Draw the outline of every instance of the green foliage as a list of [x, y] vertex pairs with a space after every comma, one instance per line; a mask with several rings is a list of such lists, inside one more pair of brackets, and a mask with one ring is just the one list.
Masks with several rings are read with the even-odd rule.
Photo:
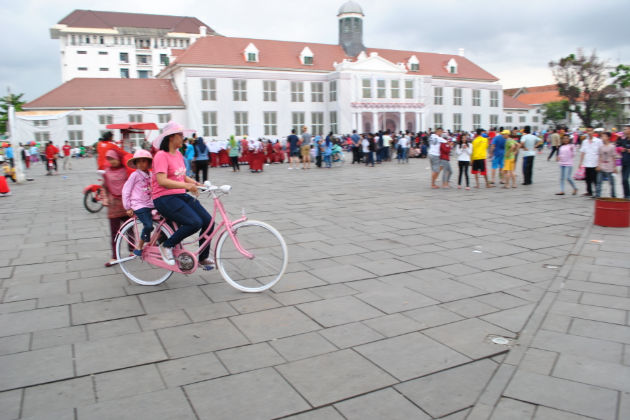
[[0, 98], [0, 133], [4, 133], [7, 131], [8, 115], [9, 108], [12, 104], [15, 108], [15, 112], [22, 111], [22, 105], [26, 103], [22, 98], [24, 94], [23, 93], [17, 95], [13, 94], [9, 94], [6, 96]]
[[630, 87], [630, 66], [621, 64], [616, 67], [615, 71], [610, 72], [610, 77], [615, 78], [615, 84], [620, 88], [626, 88]]
[[552, 102], [542, 105], [543, 122], [547, 124], [558, 125], [565, 119], [569, 108], [569, 104], [567, 100], [561, 100], [563, 101]]

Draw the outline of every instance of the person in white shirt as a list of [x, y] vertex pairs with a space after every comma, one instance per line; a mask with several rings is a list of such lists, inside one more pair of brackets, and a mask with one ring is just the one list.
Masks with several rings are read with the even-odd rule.
[[578, 168], [583, 165], [585, 169], [585, 179], [587, 191], [582, 196], [593, 196], [593, 186], [596, 182], [597, 173], [596, 169], [599, 162], [599, 150], [602, 145], [602, 141], [598, 138], [594, 137], [594, 132], [593, 127], [588, 126], [587, 129], [587, 137], [582, 142], [580, 149], [580, 161]]
[[525, 126], [524, 131], [526, 134], [522, 137], [520, 142], [523, 158], [523, 174], [524, 180], [523, 185], [528, 185], [532, 184], [533, 166], [536, 153], [536, 148], [542, 144], [542, 140], [531, 133], [531, 126]]
[[399, 152], [397, 156], [398, 158], [398, 163], [405, 162], [403, 163], [408, 163], [408, 155], [410, 144], [410, 139], [408, 133], [404, 135], [399, 139], [398, 144]]
[[431, 183], [431, 188], [437, 189], [438, 187], [435, 182], [441, 170], [440, 153], [440, 144], [447, 141], [441, 137], [443, 132], [442, 128], [437, 128], [435, 132], [430, 136], [429, 141], [429, 147], [428, 154], [430, 161], [432, 174]]
[[469, 142], [469, 138], [468, 134], [463, 133], [461, 138], [456, 147], [456, 153], [458, 160], [459, 171], [458, 180], [458, 189], [461, 189], [462, 175], [465, 175], [466, 185], [466, 190], [470, 190], [469, 183], [469, 177], [468, 170], [470, 165], [472, 148]]

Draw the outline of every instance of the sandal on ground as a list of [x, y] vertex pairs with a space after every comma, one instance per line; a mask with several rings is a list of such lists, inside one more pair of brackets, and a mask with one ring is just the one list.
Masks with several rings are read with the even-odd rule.
[[555, 193], [555, 195], [565, 195], [565, 193], [563, 192], [559, 192], [561, 193]]
[[211, 259], [206, 259], [202, 261], [199, 261], [198, 265], [205, 271], [209, 271], [213, 269], [214, 269], [215, 262]]
[[439, 189], [440, 187], [436, 185], [432, 185], [431, 188], [434, 189]]

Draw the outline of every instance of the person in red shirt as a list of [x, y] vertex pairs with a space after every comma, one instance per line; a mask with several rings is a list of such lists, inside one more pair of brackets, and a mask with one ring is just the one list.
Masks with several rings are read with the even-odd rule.
[[[48, 142], [48, 143], [45, 149], [45, 153], [47, 160], [46, 166], [47, 164], [48, 166], [48, 161], [52, 161], [53, 163], [55, 172], [57, 172], [58, 168], [56, 159], [59, 152], [59, 149], [55, 146], [54, 146], [52, 142]], [[50, 173], [47, 174], [50, 175]]]
[[70, 146], [68, 141], [65, 141], [65, 143], [62, 147], [63, 155], [63, 168], [64, 170], [68, 169], [72, 170], [70, 158], [71, 158], [71, 146]]
[[452, 173], [450, 162], [450, 157], [452, 146], [452, 140], [449, 136], [446, 142], [440, 144], [440, 165], [443, 169], [442, 178], [442, 188], [450, 188], [449, 184]]
[[[97, 165], [99, 170], [104, 170], [108, 168], [109, 164], [106, 158], [107, 150], [115, 150], [120, 156], [124, 156], [126, 152], [115, 144], [112, 140], [113, 140], [113, 133], [109, 131], [103, 134], [103, 136], [97, 145]], [[122, 163], [126, 165], [126, 160]]]

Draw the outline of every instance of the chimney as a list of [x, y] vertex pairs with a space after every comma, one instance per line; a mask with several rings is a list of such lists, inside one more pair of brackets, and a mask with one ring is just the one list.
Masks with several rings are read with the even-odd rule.
[[464, 48], [459, 48], [458, 51], [458, 55], [462, 57], [466, 56], [464, 54]]
[[201, 37], [205, 37], [207, 34], [207, 30], [206, 26], [201, 26], [200, 25], [199, 30]]

